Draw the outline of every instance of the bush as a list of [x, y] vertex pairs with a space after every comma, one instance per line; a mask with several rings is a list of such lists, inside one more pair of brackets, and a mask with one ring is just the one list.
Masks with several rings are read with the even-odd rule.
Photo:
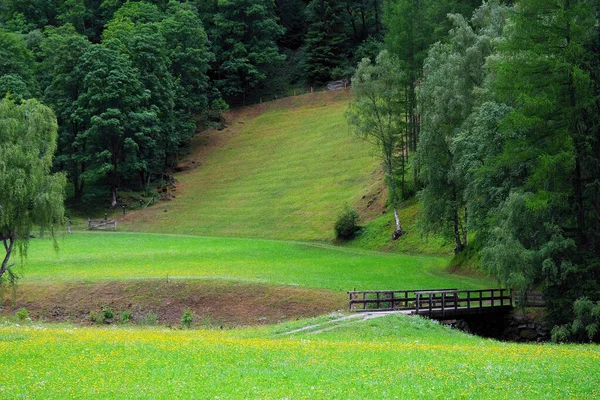
[[30, 318], [30, 316], [26, 308], [20, 308], [15, 314], [15, 315], [19, 321], [29, 320]]
[[114, 313], [110, 307], [105, 305], [105, 306], [102, 307], [102, 316], [103, 322], [108, 322], [108, 321], [113, 319], [114, 315]]
[[600, 301], [594, 303], [593, 301], [585, 297], [575, 300], [573, 307], [575, 318], [572, 323], [560, 326], [555, 326], [552, 330], [552, 340], [556, 342], [600, 342]]
[[131, 312], [126, 310], [120, 313], [120, 321], [123, 323], [127, 323], [131, 321], [132, 319], [132, 314]]
[[184, 328], [189, 329], [193, 323], [194, 315], [192, 311], [188, 309], [186, 309], [183, 313], [181, 317], [181, 323]]
[[359, 218], [357, 211], [346, 206], [343, 212], [339, 216], [335, 223], [334, 227], [335, 233], [337, 238], [342, 239], [352, 239], [360, 228], [357, 223]]
[[90, 311], [89, 318], [89, 320], [93, 323], [99, 322], [102, 320], [101, 315], [93, 311]]
[[140, 323], [143, 325], [150, 325], [152, 326], [157, 325], [158, 321], [158, 315], [152, 312], [148, 312], [145, 316], [141, 318]]

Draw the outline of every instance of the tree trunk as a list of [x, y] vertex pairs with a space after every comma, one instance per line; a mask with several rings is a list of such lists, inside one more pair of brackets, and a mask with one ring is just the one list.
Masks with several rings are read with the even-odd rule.
[[12, 264], [8, 265], [14, 246], [15, 239], [11, 232], [5, 237], [3, 237], [3, 242], [5, 249], [6, 253], [2, 263], [0, 267], [0, 277], [9, 270], [12, 266]]
[[393, 173], [392, 154], [386, 154], [386, 163], [388, 171], [387, 171], [389, 182], [389, 189], [391, 192], [391, 196], [394, 214], [395, 221], [395, 225], [396, 229], [392, 235], [392, 239], [396, 240], [402, 236], [403, 232], [398, 213], [397, 208], [398, 201], [397, 196], [394, 177]]
[[454, 253], [457, 254], [461, 252], [464, 248], [464, 246], [461, 240], [460, 224], [459, 219], [458, 213], [455, 208], [453, 218], [454, 226], [455, 246]]
[[396, 240], [399, 238], [403, 235], [403, 231], [401, 225], [396, 205], [395, 207], [394, 205], [394, 214], [396, 229], [392, 236], [392, 240]]
[[463, 240], [463, 246], [466, 247], [467, 247], [468, 243], [467, 242], [467, 238], [468, 230], [467, 226], [468, 220], [468, 211], [466, 206], [465, 208], [464, 213], [464, 222], [462, 230]]

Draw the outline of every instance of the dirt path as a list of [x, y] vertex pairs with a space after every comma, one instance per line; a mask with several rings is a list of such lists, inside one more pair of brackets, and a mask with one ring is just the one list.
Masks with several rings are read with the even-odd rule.
[[402, 311], [388, 311], [384, 312], [375, 312], [357, 313], [341, 316], [338, 318], [320, 323], [281, 333], [280, 335], [290, 335], [298, 333], [316, 334], [361, 322], [371, 319], [378, 318], [393, 314], [408, 314], [408, 312]]

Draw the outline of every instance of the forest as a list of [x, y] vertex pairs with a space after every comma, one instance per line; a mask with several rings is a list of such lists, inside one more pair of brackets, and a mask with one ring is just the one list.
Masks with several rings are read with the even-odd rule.
[[[143, 1], [99, 0], [6, 0], [0, 6], [0, 96], [17, 105], [35, 99], [52, 109], [58, 122], [58, 138], [53, 170], [67, 176], [69, 196], [81, 203], [91, 196], [90, 188], [101, 189], [106, 203], [116, 208], [121, 190], [147, 191], [169, 176], [199, 126], [219, 126], [226, 109], [325, 85], [330, 80], [349, 79], [355, 95], [347, 113], [349, 123], [359, 135], [370, 138], [380, 145], [390, 207], [395, 209], [404, 200], [416, 195], [421, 207], [420, 228], [424, 234], [445, 235], [454, 245], [455, 259], [476, 264], [509, 288], [543, 290], [550, 302], [548, 316], [555, 340], [600, 341], [600, 4], [594, 0], [461, 1], [457, 0], [238, 0]], [[394, 238], [403, 236], [401, 222], [396, 211]]]

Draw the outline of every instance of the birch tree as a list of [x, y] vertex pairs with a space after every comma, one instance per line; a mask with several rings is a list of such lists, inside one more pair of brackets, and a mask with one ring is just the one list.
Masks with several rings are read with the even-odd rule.
[[352, 88], [355, 98], [350, 104], [347, 113], [348, 121], [360, 137], [375, 144], [381, 155], [381, 159], [395, 220], [395, 230], [392, 236], [394, 241], [404, 234], [398, 212], [398, 208], [402, 193], [397, 184], [397, 177], [404, 174], [404, 159], [403, 154], [405, 147], [402, 133], [406, 122], [402, 118], [404, 109], [402, 86], [403, 76], [397, 59], [386, 51], [382, 51], [373, 63], [367, 58], [363, 59], [359, 64], [352, 80]]

